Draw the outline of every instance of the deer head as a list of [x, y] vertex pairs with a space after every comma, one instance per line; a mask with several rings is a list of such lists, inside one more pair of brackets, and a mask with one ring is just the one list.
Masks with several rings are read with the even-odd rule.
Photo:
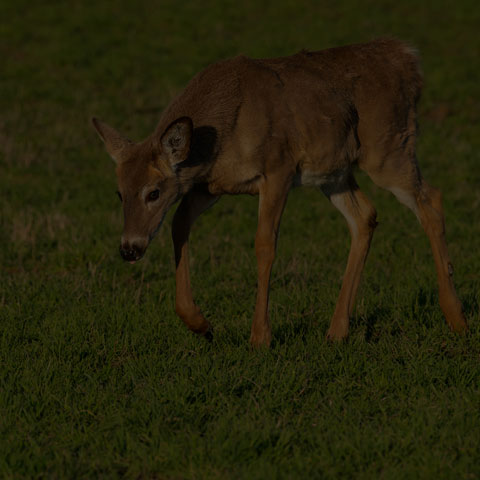
[[184, 193], [178, 173], [179, 165], [187, 159], [189, 154], [193, 128], [191, 118], [181, 117], [170, 124], [163, 133], [153, 135], [143, 142], [136, 144], [124, 137], [111, 127], [95, 118], [91, 121], [105, 144], [107, 151], [117, 164], [118, 194], [123, 206], [124, 218], [124, 230], [121, 238], [120, 253], [124, 260], [134, 263], [144, 255], [146, 249], [160, 227], [167, 211]]

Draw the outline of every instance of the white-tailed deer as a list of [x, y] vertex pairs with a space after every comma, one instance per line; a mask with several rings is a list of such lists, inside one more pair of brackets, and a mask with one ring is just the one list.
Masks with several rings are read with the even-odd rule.
[[259, 60], [241, 56], [211, 65], [192, 79], [183, 92], [166, 108], [154, 133], [141, 143], [132, 143], [105, 124], [93, 118], [93, 123], [117, 165], [118, 189], [123, 205], [125, 223], [120, 250], [122, 257], [131, 263], [139, 260], [159, 228], [168, 209], [181, 198], [172, 226], [176, 266], [176, 311], [188, 328], [199, 334], [211, 337], [210, 325], [194, 302], [190, 284], [188, 260], [188, 238], [193, 221], [223, 194], [259, 194], [258, 226], [255, 243], [258, 266], [258, 290], [250, 340], [253, 345], [269, 345], [272, 338], [268, 310], [269, 284], [281, 217], [289, 191], [295, 185], [318, 186], [346, 218], [353, 239], [340, 293], [327, 336], [337, 341], [346, 337], [361, 274], [376, 224], [376, 209], [358, 187], [353, 175], [356, 166], [365, 171], [376, 184], [392, 192], [398, 200], [414, 212], [430, 240], [438, 277], [440, 306], [451, 329], [460, 333], [468, 328], [452, 280], [453, 269], [447, 252], [440, 192], [429, 186], [421, 176], [415, 155], [416, 129], [416, 104], [423, 84], [417, 56], [408, 46], [394, 39], [380, 39], [373, 42], [313, 52], [303, 51], [293, 56]]

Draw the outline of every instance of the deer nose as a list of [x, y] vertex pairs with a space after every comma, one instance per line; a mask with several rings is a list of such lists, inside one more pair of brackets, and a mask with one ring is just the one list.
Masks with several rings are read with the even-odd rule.
[[138, 261], [143, 255], [145, 249], [143, 249], [137, 245], [125, 243], [121, 245], [119, 250], [122, 257], [125, 261], [134, 262]]

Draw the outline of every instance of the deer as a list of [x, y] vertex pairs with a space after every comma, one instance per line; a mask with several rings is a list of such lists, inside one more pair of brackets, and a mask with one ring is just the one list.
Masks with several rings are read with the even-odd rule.
[[141, 259], [170, 208], [180, 201], [171, 222], [176, 271], [175, 311], [189, 329], [211, 341], [213, 328], [193, 299], [189, 271], [188, 242], [192, 224], [224, 194], [258, 194], [258, 225], [255, 238], [255, 250], [258, 267], [258, 283], [250, 340], [254, 347], [269, 347], [272, 339], [269, 311], [269, 287], [282, 214], [290, 191], [295, 186], [317, 187], [345, 217], [351, 236], [350, 250], [339, 294], [327, 334], [328, 340], [339, 341], [347, 337], [357, 291], [376, 224], [376, 209], [359, 187], [354, 176], [356, 168], [364, 171], [375, 184], [389, 191], [414, 213], [429, 239], [437, 272], [440, 306], [451, 330], [460, 333], [467, 331], [467, 323], [453, 283], [453, 267], [447, 250], [441, 192], [427, 183], [421, 175], [416, 155], [417, 123], [417, 106], [423, 83], [418, 52], [397, 38], [380, 38], [369, 42], [314, 51], [303, 50], [293, 55], [279, 58], [253, 59], [242, 55], [212, 64], [195, 76], [178, 96], [166, 107], [154, 132], [141, 142], [134, 143], [93, 116], [92, 123], [116, 164], [119, 196], [123, 206], [124, 224], [119, 254], [131, 264]]

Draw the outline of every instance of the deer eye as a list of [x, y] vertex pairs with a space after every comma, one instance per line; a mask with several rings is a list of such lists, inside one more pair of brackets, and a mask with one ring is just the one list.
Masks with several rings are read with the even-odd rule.
[[152, 191], [147, 195], [147, 201], [151, 202], [157, 200], [159, 197], [160, 190], [156, 189]]
[[116, 191], [116, 193], [118, 197], [121, 202], [123, 201], [121, 193], [118, 191]]

